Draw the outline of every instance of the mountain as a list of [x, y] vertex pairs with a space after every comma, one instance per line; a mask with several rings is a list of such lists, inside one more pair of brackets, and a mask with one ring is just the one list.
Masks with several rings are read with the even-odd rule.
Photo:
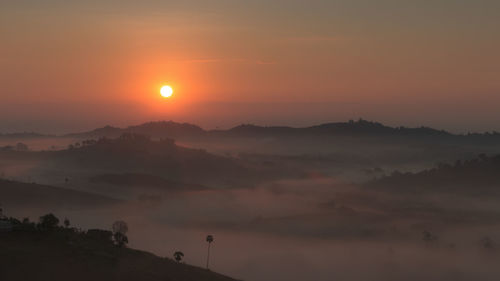
[[0, 232], [0, 248], [2, 252], [0, 256], [0, 280], [11, 281], [43, 281], [47, 280], [54, 281], [90, 281], [162, 281], [166, 280], [177, 281], [236, 281], [231, 278], [205, 269], [173, 261], [172, 259], [159, 257], [147, 252], [121, 247], [114, 245], [111, 239], [111, 232], [102, 230], [81, 231], [74, 228], [55, 227], [48, 230], [41, 230], [33, 224], [28, 222], [14, 224], [14, 231], [5, 233]]
[[110, 126], [107, 126], [87, 132], [66, 135], [63, 137], [96, 138], [103, 137], [116, 138], [126, 133], [147, 135], [156, 138], [167, 138], [190, 137], [197, 137], [205, 135], [207, 132], [198, 126], [186, 123], [178, 123], [171, 121], [160, 121], [158, 122], [150, 122], [135, 126], [130, 126], [126, 128], [118, 128]]
[[[249, 124], [244, 124], [225, 130], [205, 130], [199, 126], [187, 123], [179, 123], [172, 121], [164, 121], [150, 122], [132, 126], [121, 128], [110, 126], [99, 128], [87, 132], [73, 133], [60, 136], [66, 138], [94, 139], [102, 137], [115, 138], [127, 133], [146, 135], [155, 138], [163, 138], [184, 139], [218, 137], [238, 137], [251, 138], [270, 137], [321, 136], [357, 136], [361, 137], [394, 136], [427, 137], [466, 137], [470, 138], [493, 137], [500, 138], [500, 134], [496, 132], [460, 134], [453, 134], [444, 130], [440, 130], [422, 126], [413, 128], [405, 127], [390, 127], [378, 122], [374, 122], [361, 119], [355, 121], [327, 123], [306, 127], [272, 126], [261, 126]], [[17, 134], [0, 135], [0, 137], [19, 138], [33, 138], [54, 137], [54, 136], [31, 133], [21, 133]]]
[[446, 131], [425, 127], [410, 128], [406, 127], [392, 127], [384, 125], [380, 123], [360, 119], [356, 121], [351, 120], [347, 122], [326, 123], [314, 126], [300, 128], [284, 126], [260, 126], [249, 124], [240, 125], [227, 130], [205, 130], [198, 126], [187, 123], [178, 123], [170, 121], [151, 122], [125, 128], [119, 128], [108, 126], [87, 132], [65, 135], [65, 137], [91, 138], [106, 137], [117, 137], [124, 133], [134, 133], [147, 135], [156, 138], [172, 138], [176, 139], [189, 138], [224, 137], [236, 137], [255, 138], [264, 137], [327, 136], [399, 136], [422, 137], [463, 137], [500, 136], [498, 133], [473, 134], [463, 135], [456, 135]]
[[414, 136], [451, 136], [452, 134], [448, 132], [425, 127], [415, 128], [411, 128], [399, 127], [395, 128], [386, 126], [380, 123], [368, 121], [361, 119], [357, 121], [331, 123], [327, 123], [315, 126], [300, 128], [278, 126], [270, 127], [264, 127], [252, 125], [241, 125], [225, 131], [212, 131], [209, 133], [231, 136], [243, 136], [247, 137], [252, 136], [263, 136], [324, 136], [405, 136], [409, 135]]

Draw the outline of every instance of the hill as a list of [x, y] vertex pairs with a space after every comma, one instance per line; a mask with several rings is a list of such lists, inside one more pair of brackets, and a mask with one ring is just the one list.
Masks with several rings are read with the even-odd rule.
[[148, 135], [155, 138], [167, 137], [176, 139], [181, 138], [192, 138], [224, 136], [229, 137], [245, 137], [294, 136], [315, 136], [319, 135], [328, 136], [385, 136], [389, 135], [414, 136], [452, 136], [453, 134], [442, 130], [438, 130], [426, 127], [413, 128], [399, 127], [389, 127], [377, 122], [373, 122], [360, 119], [357, 121], [353, 121], [321, 124], [316, 126], [298, 128], [283, 126], [273, 126], [267, 127], [248, 124], [240, 125], [227, 130], [205, 130], [195, 125], [184, 123], [178, 123], [171, 121], [151, 122], [135, 126], [131, 126], [126, 128], [119, 128], [108, 126], [87, 132], [65, 135], [69, 137], [116, 137], [124, 133], [132, 133]]
[[[485, 138], [499, 140], [500, 134], [496, 132], [458, 134], [454, 134], [447, 131], [423, 126], [419, 127], [403, 127], [405, 126], [394, 127], [388, 126], [381, 123], [360, 119], [356, 121], [352, 120], [345, 122], [334, 122], [305, 127], [275, 126], [262, 126], [250, 124], [244, 124], [225, 130], [206, 130], [196, 125], [187, 123], [180, 123], [172, 121], [161, 121], [149, 122], [137, 125], [130, 126], [123, 128], [107, 126], [90, 131], [60, 135], [61, 138], [91, 139], [97, 139], [103, 137], [112, 138], [116, 138], [124, 134], [140, 134], [149, 136], [153, 138], [172, 138], [177, 140], [186, 139], [199, 139], [219, 137], [233, 137], [256, 138], [269, 137], [324, 136], [381, 137], [391, 136], [412, 137], [439, 137], [464, 138], [476, 140]], [[36, 133], [17, 133], [15, 134], [0, 134], [0, 138], [18, 139], [19, 140], [31, 138], [42, 138], [57, 137], [50, 135], [44, 135]]]
[[64, 137], [91, 138], [97, 138], [101, 137], [116, 138], [126, 133], [133, 134], [140, 134], [150, 136], [156, 138], [166, 138], [195, 137], [199, 137], [205, 135], [207, 132], [198, 126], [186, 123], [178, 123], [171, 121], [160, 121], [158, 122], [150, 122], [134, 126], [130, 126], [126, 128], [120, 128], [109, 126], [107, 126], [93, 130], [88, 132], [76, 133], [64, 135]]
[[211, 182], [214, 178], [219, 182], [229, 181], [237, 177], [257, 176], [257, 173], [235, 158], [214, 155], [200, 149], [192, 149], [176, 145], [172, 139], [162, 139], [155, 141], [143, 135], [133, 134], [124, 134], [115, 139], [102, 138], [96, 141], [91, 140], [66, 150], [50, 152], [46, 152], [51, 160], [59, 165], [92, 171], [104, 171], [108, 173], [121, 173], [152, 174], [170, 180], [185, 182], [199, 182], [204, 181]]
[[104, 196], [86, 192], [51, 186], [32, 183], [25, 183], [0, 179], [0, 202], [5, 206], [43, 207], [51, 207], [56, 206], [59, 208], [63, 207], [71, 209], [85, 207], [96, 207], [119, 203], [119, 200], [114, 199]]
[[116, 246], [111, 239], [111, 232], [100, 230], [80, 231], [73, 228], [65, 228], [59, 227], [50, 230], [40, 231], [39, 226], [28, 222], [15, 225], [14, 231], [0, 234], [0, 280], [11, 281], [43, 281], [65, 281], [69, 280], [76, 281], [109, 281], [113, 280], [128, 281], [162, 281], [166, 280], [177, 281], [233, 281], [234, 279], [200, 268], [176, 262], [170, 259], [159, 257], [147, 252]]
[[451, 133], [426, 127], [414, 128], [399, 127], [395, 128], [387, 126], [377, 122], [372, 122], [361, 119], [357, 121], [331, 123], [327, 123], [314, 126], [301, 128], [285, 127], [266, 127], [251, 125], [241, 125], [226, 131], [212, 131], [213, 134], [217, 134], [237, 136], [391, 136], [389, 135], [398, 136], [451, 136]]
[[464, 161], [459, 160], [453, 164], [441, 163], [437, 167], [414, 173], [402, 173], [397, 171], [388, 176], [384, 177], [366, 184], [371, 188], [393, 192], [415, 192], [413, 193], [428, 192], [465, 193], [471, 195], [478, 194], [476, 195], [500, 194], [500, 155], [494, 156], [487, 156], [483, 154], [477, 158]]
[[162, 185], [171, 187], [179, 183], [184, 183], [185, 189], [200, 189], [200, 186], [186, 185], [194, 183], [206, 185], [230, 186], [239, 185], [252, 185], [267, 179], [281, 177], [277, 173], [278, 167], [266, 167], [237, 158], [217, 155], [213, 154], [201, 149], [194, 149], [176, 145], [175, 141], [171, 139], [163, 139], [155, 140], [143, 135], [126, 133], [115, 139], [105, 138], [85, 140], [72, 145], [68, 149], [53, 151], [17, 151], [13, 150], [5, 151], [0, 150], [0, 158], [6, 167], [13, 164], [32, 167], [39, 167], [44, 176], [64, 180], [64, 178], [87, 178], [100, 175], [115, 174], [114, 178], [107, 177], [96, 180], [102, 182], [107, 181], [112, 184], [118, 181], [125, 182], [125, 180], [118, 180], [118, 176], [132, 181], [145, 180], [144, 185]]

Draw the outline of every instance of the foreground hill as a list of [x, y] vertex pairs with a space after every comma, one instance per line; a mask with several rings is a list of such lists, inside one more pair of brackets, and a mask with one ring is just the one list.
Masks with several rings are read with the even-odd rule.
[[83, 232], [76, 232], [71, 229], [60, 228], [56, 230], [42, 232], [35, 229], [31, 230], [17, 230], [6, 233], [0, 233], [0, 280], [7, 281], [65, 281], [69, 280], [74, 281], [109, 281], [113, 280], [126, 281], [166, 281], [230, 281], [234, 279], [201, 268], [179, 263], [167, 258], [161, 258], [150, 253], [126, 248], [120, 248], [100, 236], [106, 236], [106, 231], [94, 230], [97, 235], [92, 236]]

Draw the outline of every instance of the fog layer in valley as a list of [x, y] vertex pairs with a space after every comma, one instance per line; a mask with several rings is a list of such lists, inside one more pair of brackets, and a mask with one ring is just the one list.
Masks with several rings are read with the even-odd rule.
[[[211, 269], [244, 280], [496, 280], [500, 273], [496, 265], [500, 260], [500, 209], [499, 205], [500, 159], [495, 156], [500, 150], [493, 136], [397, 136], [390, 134], [297, 137], [288, 135], [212, 135], [201, 137], [177, 133], [177, 143], [159, 136], [150, 139], [130, 133], [99, 140], [101, 136], [71, 135], [71, 148], [42, 148], [49, 140], [41, 137], [39, 145], [31, 137], [28, 150], [8, 149], [0, 150], [0, 203], [6, 215], [35, 219], [49, 211], [79, 227], [109, 229], [114, 220], [125, 220], [129, 225], [130, 247], [146, 250], [162, 256], [170, 256], [177, 250], [184, 251], [186, 263], [205, 266], [207, 245], [204, 239], [207, 234], [214, 234]], [[18, 142], [28, 143], [24, 136], [2, 141], [14, 147]], [[68, 138], [57, 137], [59, 146]]]

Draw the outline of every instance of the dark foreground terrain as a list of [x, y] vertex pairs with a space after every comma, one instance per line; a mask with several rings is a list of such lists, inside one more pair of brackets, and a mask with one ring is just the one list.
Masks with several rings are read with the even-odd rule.
[[170, 259], [156, 256], [150, 253], [117, 246], [105, 239], [102, 235], [106, 231], [94, 231], [93, 235], [73, 229], [61, 228], [49, 231], [30, 230], [28, 226], [27, 228], [5, 233], [0, 232], [0, 280], [5, 281], [29, 281], [45, 280], [55, 281], [62, 280], [67, 281], [90, 280], [94, 281], [105, 280], [118, 280], [151, 281], [155, 280], [190, 281], [230, 281], [234, 279], [200, 268], [176, 262]]

